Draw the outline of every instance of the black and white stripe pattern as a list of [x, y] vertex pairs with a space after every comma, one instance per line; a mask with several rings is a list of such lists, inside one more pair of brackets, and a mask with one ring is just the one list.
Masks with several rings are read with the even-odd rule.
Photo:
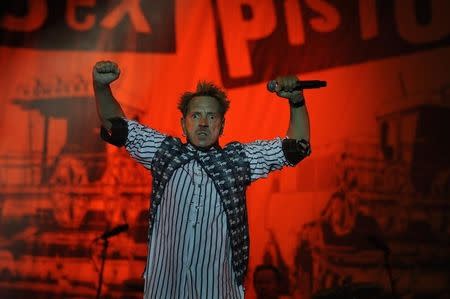
[[251, 174], [251, 180], [254, 181], [260, 178], [265, 178], [272, 171], [281, 169], [284, 165], [285, 166], [289, 165], [285, 158], [282, 148], [282, 141], [279, 137], [271, 140], [258, 140], [248, 144], [244, 144], [245, 152], [248, 160], [250, 164]]
[[126, 149], [133, 158], [147, 169], [151, 170], [151, 162], [160, 145], [166, 137], [166, 135], [162, 134], [155, 130], [144, 126], [135, 121], [128, 121], [128, 135], [127, 140], [125, 144]]
[[[237, 285], [232, 267], [230, 239], [228, 233], [226, 216], [218, 193], [212, 180], [196, 160], [192, 160], [175, 171], [169, 181], [164, 192], [164, 196], [156, 213], [151, 237], [146, 270], [144, 274], [145, 282], [145, 289], [144, 298], [244, 298], [243, 286]], [[246, 154], [251, 167], [251, 176], [252, 180], [267, 176], [270, 171], [282, 168], [286, 163], [281, 146], [281, 139], [278, 138], [270, 141], [257, 141], [253, 143], [244, 145]], [[129, 134], [126, 147], [132, 156], [150, 170], [153, 157], [166, 136], [152, 129], [143, 126], [133, 121], [129, 121]], [[205, 155], [202, 151], [197, 151], [197, 155]], [[196, 151], [192, 146], [188, 146], [189, 150]]]

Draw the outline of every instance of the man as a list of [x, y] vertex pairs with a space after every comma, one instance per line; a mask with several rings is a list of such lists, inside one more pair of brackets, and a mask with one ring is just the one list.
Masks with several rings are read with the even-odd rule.
[[276, 267], [269, 265], [262, 264], [257, 266], [254, 271], [253, 276], [253, 284], [255, 291], [257, 299], [277, 299], [279, 298], [281, 282], [281, 277], [280, 273]]
[[302, 92], [294, 89], [297, 77], [278, 77], [277, 95], [289, 99], [291, 110], [289, 127], [286, 139], [278, 138], [246, 144], [235, 142], [221, 148], [218, 141], [225, 125], [225, 116], [229, 103], [224, 92], [210, 83], [199, 83], [195, 92], [186, 92], [181, 98], [179, 108], [182, 112], [181, 125], [187, 142], [183, 143], [178, 139], [161, 133], [126, 118], [119, 104], [112, 94], [109, 84], [117, 79], [120, 73], [118, 66], [111, 61], [100, 61], [93, 67], [93, 81], [98, 113], [103, 125], [102, 136], [105, 140], [117, 146], [125, 146], [130, 155], [152, 172], [153, 179], [149, 229], [149, 251], [144, 277], [145, 281], [144, 298], [244, 298], [243, 283], [247, 269], [249, 249], [247, 214], [245, 202], [245, 189], [251, 182], [287, 165], [293, 166], [309, 154], [309, 121]]

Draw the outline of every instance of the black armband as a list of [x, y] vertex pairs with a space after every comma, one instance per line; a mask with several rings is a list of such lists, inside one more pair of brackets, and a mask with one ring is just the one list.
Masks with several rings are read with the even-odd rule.
[[282, 148], [285, 156], [288, 162], [294, 165], [298, 164], [303, 159], [311, 154], [311, 150], [309, 142], [304, 139], [296, 140], [298, 139], [284, 139], [282, 142]]
[[112, 125], [111, 130], [108, 131], [105, 127], [101, 126], [100, 135], [103, 140], [109, 143], [118, 147], [122, 147], [125, 143], [127, 139], [128, 133], [128, 127], [127, 123], [124, 119], [119, 117], [114, 117], [116, 118], [111, 118], [107, 120], [110, 121]]
[[290, 101], [289, 102], [290, 106], [293, 108], [299, 108], [304, 106], [305, 105], [305, 101], [304, 99], [299, 102], [294, 103]]

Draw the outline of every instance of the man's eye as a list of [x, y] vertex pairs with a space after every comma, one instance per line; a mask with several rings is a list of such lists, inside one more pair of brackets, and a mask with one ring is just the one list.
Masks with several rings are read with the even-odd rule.
[[214, 118], [215, 120], [215, 115], [209, 115], [209, 119], [213, 120]]
[[195, 119], [199, 118], [199, 115], [197, 114], [192, 114], [192, 118]]

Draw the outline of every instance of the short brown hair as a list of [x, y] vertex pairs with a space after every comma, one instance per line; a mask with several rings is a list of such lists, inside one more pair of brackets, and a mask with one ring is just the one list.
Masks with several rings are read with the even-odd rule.
[[195, 92], [186, 92], [182, 94], [179, 102], [178, 107], [184, 118], [187, 114], [189, 102], [195, 97], [200, 96], [207, 96], [215, 98], [219, 104], [219, 112], [223, 118], [229, 107], [229, 101], [227, 98], [225, 91], [224, 91], [213, 83], [205, 81], [199, 81], [196, 88]]

